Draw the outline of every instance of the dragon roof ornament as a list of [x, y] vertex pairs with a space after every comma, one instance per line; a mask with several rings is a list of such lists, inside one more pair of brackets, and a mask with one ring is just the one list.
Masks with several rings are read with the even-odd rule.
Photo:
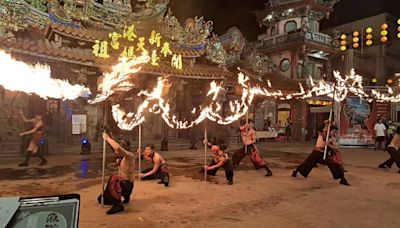
[[169, 8], [168, 11], [164, 17], [162, 27], [161, 29], [163, 34], [177, 44], [183, 46], [195, 47], [196, 46], [202, 46], [206, 43], [206, 39], [210, 36], [213, 28], [213, 21], [205, 21], [203, 17], [189, 18], [186, 22], [185, 26], [181, 25], [176, 17], [175, 17]]

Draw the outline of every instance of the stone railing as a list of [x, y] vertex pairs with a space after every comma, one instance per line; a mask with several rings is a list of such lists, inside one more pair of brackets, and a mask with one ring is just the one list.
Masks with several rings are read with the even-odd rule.
[[269, 49], [291, 43], [298, 42], [312, 42], [324, 45], [328, 47], [333, 47], [332, 43], [333, 39], [328, 35], [323, 33], [317, 32], [309, 32], [297, 31], [297, 32], [282, 34], [284, 35], [279, 35], [262, 40], [246, 44], [245, 52], [250, 51], [255, 49], [258, 50]]

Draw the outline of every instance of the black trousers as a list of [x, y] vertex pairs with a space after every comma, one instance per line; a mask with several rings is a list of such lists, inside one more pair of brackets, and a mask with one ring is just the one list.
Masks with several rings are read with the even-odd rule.
[[[123, 204], [124, 203], [129, 203], [130, 199], [130, 194], [131, 196], [134, 187], [134, 183], [130, 181], [126, 180], [125, 180], [120, 183], [122, 192], [121, 194], [124, 198]], [[109, 189], [109, 184], [107, 184], [106, 190], [104, 192], [104, 204], [107, 205], [113, 205], [121, 203], [121, 199], [117, 199], [113, 197]], [[99, 204], [101, 203], [101, 194], [100, 194], [97, 199]], [[111, 179], [111, 176], [109, 180], [109, 183]]]
[[307, 177], [315, 166], [319, 163], [324, 165], [326, 164], [330, 170], [334, 179], [337, 179], [344, 178], [344, 174], [340, 164], [334, 163], [330, 161], [328, 160], [330, 159], [323, 160], [323, 152], [322, 152], [314, 150], [312, 152], [306, 159], [303, 163], [298, 166], [296, 170], [302, 175], [305, 177]]
[[[159, 179], [164, 183], [169, 182], [169, 175], [168, 171], [163, 171], [162, 168], [163, 170], [162, 166], [160, 166], [157, 171], [156, 173], [146, 177], [140, 179], [145, 180], [150, 180]], [[142, 169], [141, 173], [145, 173], [149, 172], [154, 169], [152, 168]], [[166, 166], [165, 164], [164, 166]]]
[[[224, 165], [218, 168], [212, 170], [208, 170], [207, 173], [207, 175], [215, 176], [218, 170], [222, 167], [225, 171], [225, 175], [227, 180], [229, 181], [233, 181], [233, 178], [234, 174], [232, 161], [229, 159]], [[212, 162], [208, 165], [211, 166], [215, 165], [217, 164], [213, 159]]]
[[400, 170], [400, 152], [394, 148], [393, 147], [389, 147], [388, 146], [387, 151], [391, 157], [383, 163], [381, 164], [385, 165], [390, 168], [394, 164], [392, 163], [396, 163], [397, 166]]

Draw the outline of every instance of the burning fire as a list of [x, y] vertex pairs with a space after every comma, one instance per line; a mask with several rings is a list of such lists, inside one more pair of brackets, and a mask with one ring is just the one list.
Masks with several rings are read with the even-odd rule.
[[120, 59], [118, 64], [114, 65], [110, 73], [105, 73], [102, 83], [99, 85], [98, 89], [102, 93], [97, 94], [94, 100], [89, 100], [89, 103], [92, 104], [98, 103], [104, 101], [113, 94], [117, 91], [127, 91], [134, 87], [129, 81], [131, 75], [136, 73], [141, 70], [141, 65], [150, 62], [150, 57], [146, 54], [144, 54], [134, 59], [122, 58]]
[[49, 98], [53, 98], [67, 100], [73, 100], [79, 97], [88, 97], [90, 94], [90, 90], [82, 85], [71, 85], [68, 81], [51, 78], [51, 74], [50, 67], [46, 65], [29, 65], [23, 62], [14, 60], [10, 55], [1, 50], [0, 51], [0, 61], [4, 75], [0, 77], [0, 85], [4, 87], [5, 89], [13, 91], [19, 91], [27, 93], [34, 93], [45, 99]]
[[[370, 101], [374, 98], [378, 101], [400, 101], [400, 95], [392, 96], [393, 92], [389, 87], [389, 96], [373, 90], [371, 95], [367, 94], [363, 89], [362, 82], [362, 77], [357, 75], [353, 69], [348, 76], [342, 77], [339, 72], [335, 71], [334, 76], [336, 83], [330, 83], [323, 80], [316, 83], [310, 77], [310, 82], [311, 88], [307, 90], [304, 89], [303, 85], [299, 84], [299, 91], [284, 95], [282, 91], [278, 90], [273, 90], [271, 83], [267, 82], [268, 88], [257, 86], [252, 86], [248, 83], [249, 78], [242, 73], [238, 73], [238, 82], [242, 89], [242, 94], [240, 98], [229, 102], [230, 112], [226, 117], [221, 114], [223, 105], [219, 99], [221, 91], [224, 89], [222, 83], [218, 83], [213, 80], [210, 84], [210, 88], [206, 96], [210, 98], [208, 104], [198, 108], [194, 108], [191, 113], [194, 117], [192, 121], [180, 120], [175, 115], [171, 114], [171, 105], [164, 99], [171, 84], [165, 77], [158, 78], [157, 85], [151, 92], [147, 91], [142, 91], [137, 95], [146, 97], [135, 112], [124, 112], [119, 104], [113, 106], [112, 110], [114, 118], [121, 129], [130, 130], [144, 122], [145, 120], [144, 113], [160, 114], [165, 123], [172, 128], [179, 129], [185, 129], [190, 128], [201, 123], [206, 119], [217, 122], [218, 124], [225, 125], [231, 124], [244, 116], [247, 112], [255, 96], [259, 96], [273, 98], [282, 100], [297, 99], [306, 99], [311, 97], [328, 96], [338, 102], [343, 101], [347, 96], [350, 93]], [[121, 73], [122, 76], [127, 73]]]

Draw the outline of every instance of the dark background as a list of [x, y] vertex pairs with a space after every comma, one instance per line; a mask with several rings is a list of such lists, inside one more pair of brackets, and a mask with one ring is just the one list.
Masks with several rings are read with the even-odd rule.
[[[264, 3], [269, 2], [266, 0], [170, 0], [170, 6], [174, 13], [183, 24], [187, 18], [197, 16], [203, 16], [207, 20], [212, 20], [214, 23], [214, 32], [220, 35], [224, 34], [231, 26], [237, 26], [245, 36], [247, 40], [252, 41], [256, 40], [257, 36], [263, 33], [263, 28], [260, 28], [255, 16], [254, 11], [264, 9]], [[322, 29], [359, 19], [371, 16], [385, 12], [389, 12], [400, 18], [400, 0], [342, 0], [335, 5], [335, 10], [330, 16], [329, 20], [323, 20], [321, 24]]]

